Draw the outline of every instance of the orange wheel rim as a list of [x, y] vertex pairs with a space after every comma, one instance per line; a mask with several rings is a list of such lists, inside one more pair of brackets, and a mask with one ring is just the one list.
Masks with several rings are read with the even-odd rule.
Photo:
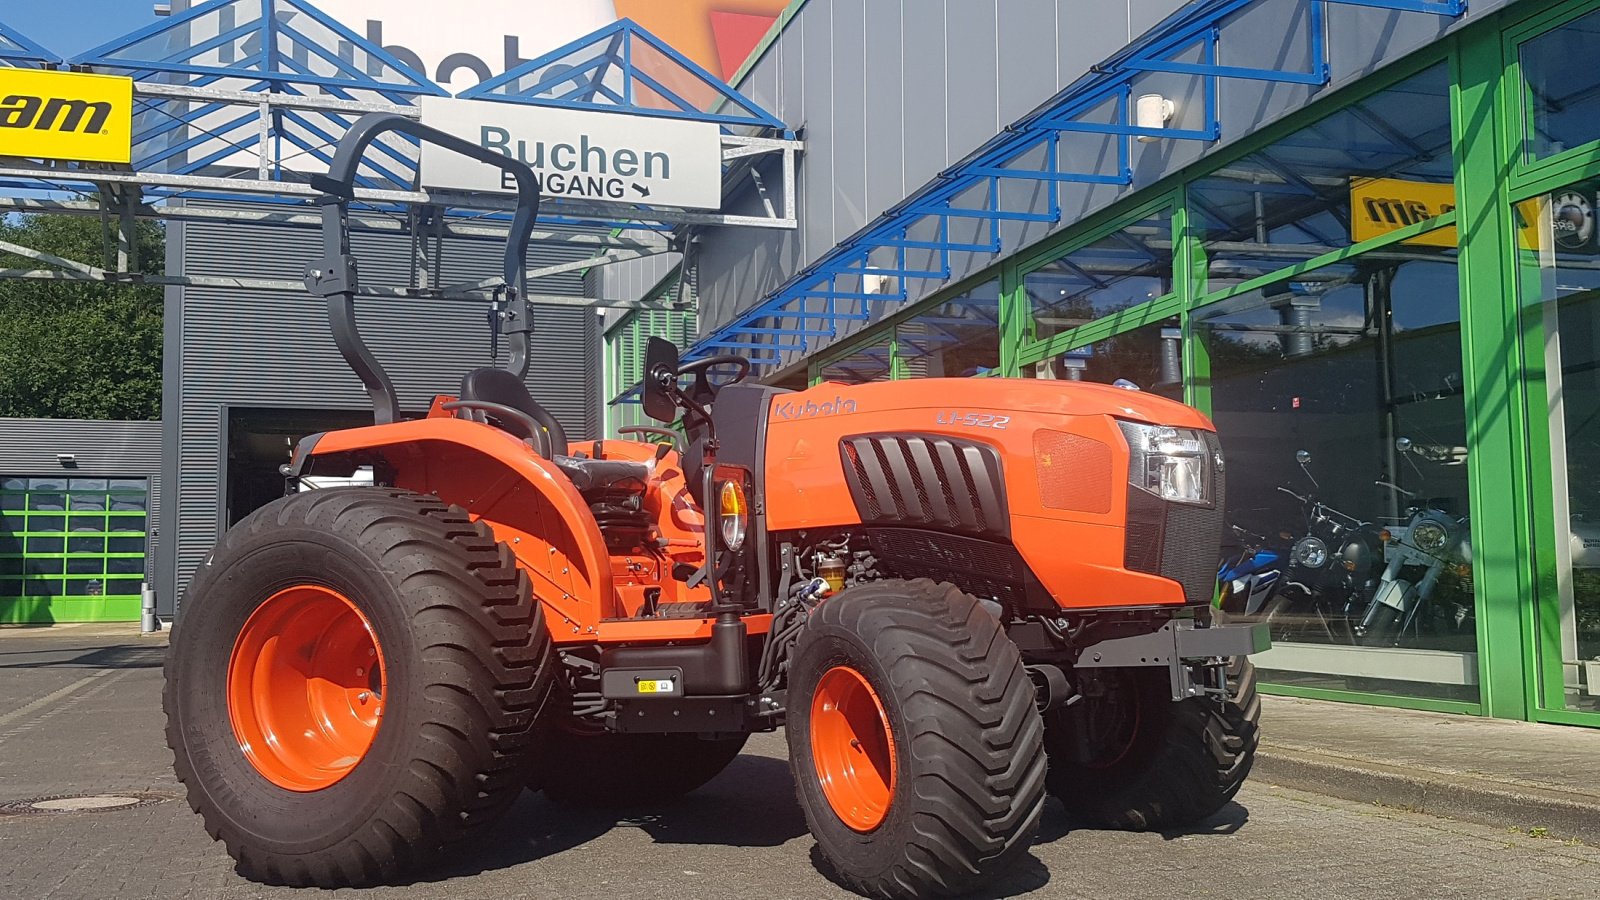
[[229, 661], [227, 687], [229, 717], [240, 749], [256, 770], [271, 783], [288, 790], [306, 792], [328, 788], [349, 774], [369, 751], [381, 721], [386, 686], [382, 651], [369, 621], [349, 599], [328, 587], [300, 585], [274, 593], [252, 613], [238, 636]]
[[895, 789], [897, 775], [893, 737], [882, 702], [864, 676], [849, 666], [837, 666], [822, 674], [811, 705], [811, 749], [821, 788], [834, 813], [848, 826], [859, 833], [877, 828], [887, 816]]

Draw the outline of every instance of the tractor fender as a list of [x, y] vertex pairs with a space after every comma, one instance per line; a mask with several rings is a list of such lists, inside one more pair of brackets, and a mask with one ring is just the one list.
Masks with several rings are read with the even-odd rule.
[[497, 538], [509, 546], [532, 581], [533, 594], [542, 604], [552, 637], [558, 642], [593, 641], [602, 620], [622, 615], [614, 589], [609, 557], [597, 524], [575, 487], [553, 464], [531, 452], [525, 443], [491, 425], [458, 418], [430, 418], [336, 431], [309, 437], [297, 448], [291, 470], [297, 474], [314, 458], [350, 455], [385, 463], [396, 487], [432, 495], [463, 508], [490, 526]]

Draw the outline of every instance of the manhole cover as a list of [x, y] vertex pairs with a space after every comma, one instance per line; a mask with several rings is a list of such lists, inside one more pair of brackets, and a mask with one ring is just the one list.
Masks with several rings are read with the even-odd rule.
[[8, 816], [38, 814], [62, 814], [118, 810], [164, 802], [172, 798], [168, 796], [144, 792], [47, 796], [0, 803], [0, 816]]

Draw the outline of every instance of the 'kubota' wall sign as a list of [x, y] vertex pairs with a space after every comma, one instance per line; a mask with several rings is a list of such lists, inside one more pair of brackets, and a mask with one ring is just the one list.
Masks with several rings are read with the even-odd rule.
[[[537, 171], [545, 197], [707, 209], [721, 208], [721, 142], [719, 128], [714, 124], [631, 115], [443, 98], [422, 99], [422, 122], [524, 162]], [[451, 190], [511, 191], [515, 185], [498, 169], [424, 143], [421, 164], [422, 180], [427, 187]]]

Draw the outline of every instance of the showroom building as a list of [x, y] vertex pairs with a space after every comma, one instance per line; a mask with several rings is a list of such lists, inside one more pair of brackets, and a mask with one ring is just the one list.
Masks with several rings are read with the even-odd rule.
[[[732, 83], [804, 133], [798, 231], [706, 230], [692, 255], [700, 303], [696, 353], [747, 352], [765, 381], [785, 385], [945, 376], [1118, 381], [1191, 402], [1214, 417], [1226, 452], [1229, 520], [1242, 536], [1327, 568], [1344, 566], [1339, 544], [1317, 556], [1300, 540], [1332, 520], [1386, 542], [1359, 564], [1369, 592], [1391, 590], [1398, 620], [1351, 625], [1345, 613], [1361, 588], [1324, 589], [1274, 622], [1277, 646], [1258, 661], [1275, 693], [1600, 726], [1600, 309], [1595, 203], [1600, 202], [1600, 76], [1584, 61], [1600, 30], [1600, 2], [1426, 0], [1139, 2], [1080, 15], [1073, 4], [804, 0]], [[633, 379], [611, 377], [614, 403], [631, 403]]]

